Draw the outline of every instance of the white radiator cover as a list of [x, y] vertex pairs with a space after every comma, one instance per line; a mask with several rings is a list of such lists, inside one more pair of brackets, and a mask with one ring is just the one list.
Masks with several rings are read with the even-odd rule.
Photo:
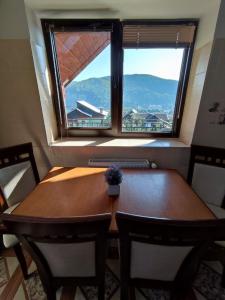
[[88, 166], [95, 167], [108, 167], [112, 165], [116, 165], [120, 167], [121, 168], [146, 168], [146, 169], [151, 167], [149, 160], [145, 159], [113, 159], [103, 158], [105, 159], [97, 158], [92, 158], [94, 159], [89, 159], [88, 164]]

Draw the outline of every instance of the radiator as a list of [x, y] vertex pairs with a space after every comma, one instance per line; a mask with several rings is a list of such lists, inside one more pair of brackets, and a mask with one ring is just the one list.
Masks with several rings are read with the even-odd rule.
[[108, 167], [112, 165], [116, 165], [122, 168], [149, 168], [151, 167], [150, 162], [146, 159], [111, 159], [103, 158], [105, 159], [97, 158], [92, 158], [94, 159], [89, 159], [88, 164], [88, 166], [97, 167]]

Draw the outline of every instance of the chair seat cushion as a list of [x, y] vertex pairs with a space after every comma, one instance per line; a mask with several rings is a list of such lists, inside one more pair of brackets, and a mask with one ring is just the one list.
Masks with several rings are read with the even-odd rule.
[[9, 248], [14, 247], [17, 243], [18, 245], [19, 241], [15, 235], [9, 234], [3, 234], [3, 243], [5, 247], [5, 248]]
[[[3, 243], [6, 248], [9, 248], [15, 246], [19, 241], [15, 235], [9, 234], [3, 234]], [[10, 207], [6, 210], [3, 212], [6, 213], [10, 214], [10, 213], [20, 204], [18, 203]]]
[[221, 247], [225, 247], [225, 241], [215, 241], [215, 244], [221, 246]]
[[195, 163], [194, 171], [192, 181], [192, 187], [194, 190], [198, 195], [205, 203], [209, 203], [213, 205], [221, 206], [225, 193], [225, 168], [197, 163]]
[[216, 217], [220, 219], [223, 218], [221, 219], [225, 218], [225, 209], [222, 208], [218, 206], [211, 204], [207, 203], [207, 205], [210, 209], [215, 215]]
[[21, 201], [33, 190], [36, 185], [36, 184], [32, 169], [30, 162], [26, 161], [24, 162], [13, 165], [0, 169], [0, 185], [5, 198], [7, 203], [9, 207]]
[[35, 243], [44, 256], [47, 260], [51, 271], [54, 276], [65, 277], [91, 277], [95, 276], [95, 246], [94, 242], [90, 241], [91, 242], [87, 242], [72, 244], [74, 243], [63, 244], [59, 244], [55, 243], [53, 244], [37, 242]]
[[178, 270], [185, 258], [192, 249], [192, 247], [181, 247], [175, 246], [175, 247], [156, 245], [133, 241], [131, 249], [131, 278], [135, 278], [150, 279], [159, 280], [170, 281], [174, 280]]
[[4, 211], [4, 214], [11, 214], [12, 212], [20, 203], [17, 203], [12, 206], [8, 208]]
[[[215, 215], [216, 217], [220, 219], [221, 218], [225, 218], [225, 209], [222, 208], [215, 205], [209, 204], [207, 202], [207, 205]], [[222, 247], [225, 247], [225, 241], [215, 241], [215, 245], [216, 244]]]

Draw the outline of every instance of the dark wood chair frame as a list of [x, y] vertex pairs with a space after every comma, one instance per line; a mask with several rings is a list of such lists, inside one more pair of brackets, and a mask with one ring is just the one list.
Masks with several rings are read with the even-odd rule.
[[[225, 168], [225, 149], [212, 147], [203, 146], [195, 145], [191, 145], [191, 151], [189, 167], [188, 176], [188, 182], [191, 186], [192, 182], [192, 178], [193, 176], [195, 163], [198, 163], [213, 166], [224, 168]], [[207, 259], [215, 260], [215, 258], [219, 259], [223, 265], [224, 266], [223, 270], [222, 279], [222, 286], [225, 287], [225, 247], [223, 247], [214, 243], [210, 248], [207, 254]], [[225, 194], [222, 202], [221, 207], [225, 209]]]
[[194, 168], [195, 163], [199, 163], [209, 165], [225, 168], [225, 149], [220, 148], [203, 146], [195, 145], [191, 144], [191, 151], [189, 167], [188, 174], [188, 183], [191, 184]]
[[30, 143], [26, 143], [18, 145], [2, 148], [0, 148], [0, 169], [6, 167], [23, 162], [28, 161], [30, 161], [36, 182], [39, 183], [40, 181], [39, 175], [33, 152], [33, 149], [31, 141]]
[[[189, 167], [187, 180], [190, 185], [192, 184], [192, 178], [193, 176], [195, 163], [206, 164], [204, 165], [214, 166], [218, 167], [225, 168], [225, 149], [220, 148], [210, 147], [195, 145], [191, 145], [191, 151]], [[223, 199], [221, 207], [225, 209], [225, 194]]]
[[195, 145], [191, 144], [191, 151], [189, 167], [188, 174], [188, 180], [189, 184], [191, 184], [194, 168], [195, 163], [197, 163], [215, 166], [225, 168], [225, 149], [220, 148], [203, 146]]
[[[30, 161], [32, 168], [35, 180], [37, 184], [40, 182], [39, 174], [38, 171], [34, 156], [33, 151], [32, 143], [24, 143], [26, 144], [22, 144], [4, 148], [0, 148], [0, 169], [26, 161]], [[28, 277], [28, 273], [26, 261], [21, 247], [19, 243], [13, 247], [17, 258], [19, 262], [25, 279]], [[0, 195], [2, 200], [3, 198], [3, 201], [1, 209], [1, 214], [6, 208], [7, 210], [8, 206], [3, 192], [0, 186]], [[4, 234], [5, 232], [7, 235], [7, 231], [1, 224], [0, 229], [0, 234]]]
[[[184, 221], [152, 218], [127, 214], [118, 212], [116, 214], [116, 219], [119, 230], [120, 248], [121, 295], [121, 299], [135, 299], [135, 292], [134, 287], [151, 288], [158, 288], [170, 290], [171, 294], [171, 299], [185, 299], [185, 295], [189, 292], [192, 282], [199, 266], [200, 260], [210, 244], [215, 240], [223, 240], [225, 236], [225, 219], [221, 219], [201, 221]], [[131, 243], [134, 241], [150, 244], [169, 246], [192, 246], [193, 248], [183, 261], [175, 277], [174, 281], [165, 281], [149, 279], [135, 278], [130, 278], [131, 256]], [[151, 263], [151, 257], [149, 257], [149, 263]]]
[[[107, 236], [111, 219], [111, 214], [106, 214], [93, 216], [69, 218], [56, 218], [52, 219], [44, 218], [35, 218], [3, 214], [2, 217], [3, 222], [9, 232], [16, 234], [35, 262], [48, 300], [56, 300], [56, 289], [61, 286], [73, 285], [80, 286], [78, 285], [98, 286], [98, 300], [104, 300], [105, 288], [105, 274], [106, 258]], [[51, 271], [47, 261], [35, 244], [35, 242], [58, 243], [66, 244], [67, 243], [78, 243], [87, 242], [91, 241], [95, 242], [95, 268], [96, 276], [90, 277], [54, 277]]]

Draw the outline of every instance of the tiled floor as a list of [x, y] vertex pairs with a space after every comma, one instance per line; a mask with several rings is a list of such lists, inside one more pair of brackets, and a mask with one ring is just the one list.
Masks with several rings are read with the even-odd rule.
[[[29, 280], [24, 281], [20, 268], [19, 268], [17, 260], [12, 251], [6, 250], [0, 258], [0, 300], [46, 300], [46, 298], [38, 275], [35, 271], [36, 267], [29, 257], [28, 259], [28, 264], [30, 264], [29, 271], [32, 275]], [[221, 288], [220, 284], [222, 268], [221, 264], [218, 262], [204, 262], [201, 266], [200, 271], [193, 285], [193, 292], [184, 300], [225, 300], [225, 290]], [[109, 272], [108, 287], [107, 291], [110, 293], [116, 290], [110, 300], [120, 300], [119, 281], [119, 264], [118, 260], [107, 260], [107, 265], [112, 272]], [[87, 300], [80, 288], [77, 288], [62, 288], [57, 291], [57, 300]], [[166, 294], [162, 292], [152, 292], [144, 290], [140, 291], [136, 289], [136, 300], [143, 300], [149, 299], [154, 300], [167, 300]], [[98, 299], [92, 295], [88, 299], [93, 300]], [[141, 293], [145, 292], [146, 297]], [[92, 288], [89, 296], [93, 292]], [[85, 293], [87, 294], [88, 288]]]

